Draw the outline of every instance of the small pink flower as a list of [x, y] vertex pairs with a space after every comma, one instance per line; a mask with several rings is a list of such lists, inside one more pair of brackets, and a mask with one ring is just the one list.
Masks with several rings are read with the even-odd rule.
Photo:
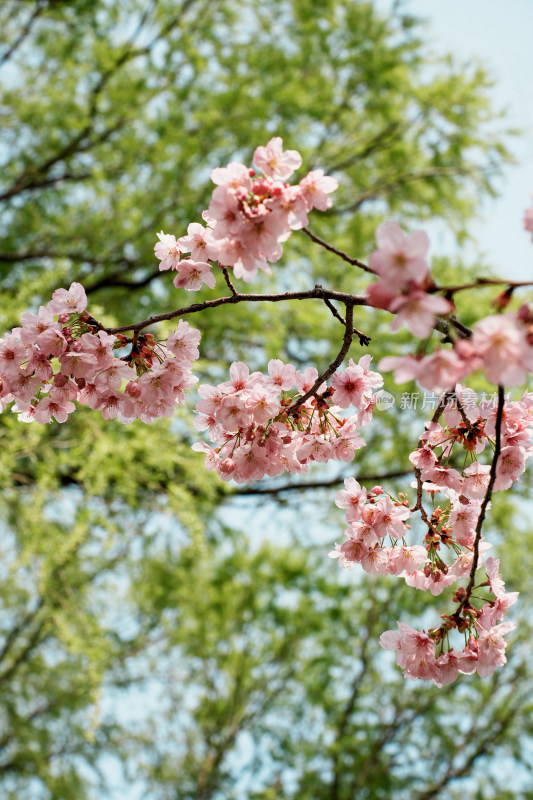
[[178, 273], [173, 282], [176, 288], [184, 288], [190, 291], [198, 291], [201, 287], [204, 282], [209, 288], [214, 289], [216, 281], [211, 265], [205, 262], [197, 262], [190, 260], [182, 260], [178, 266]]
[[178, 361], [183, 363], [195, 361], [199, 358], [199, 352], [198, 347], [201, 337], [201, 333], [186, 321], [180, 319], [176, 330], [171, 333], [168, 338], [166, 344], [167, 349], [173, 354]]
[[514, 386], [524, 383], [528, 369], [532, 366], [531, 361], [531, 349], [527, 344], [524, 326], [519, 324], [516, 315], [512, 313], [501, 315], [494, 315], [485, 318], [475, 324], [471, 343], [483, 361], [485, 371], [489, 380], [494, 383], [509, 386]]
[[48, 304], [47, 308], [55, 315], [78, 313], [83, 312], [87, 306], [87, 299], [85, 291], [82, 285], [74, 281], [68, 290], [61, 288], [55, 291], [52, 296], [52, 300]]
[[286, 181], [302, 163], [301, 155], [297, 151], [291, 150], [283, 151], [283, 140], [279, 137], [273, 137], [265, 147], [261, 146], [255, 149], [253, 160], [257, 168], [262, 171], [264, 175], [274, 180]]
[[166, 234], [162, 231], [157, 234], [160, 241], [155, 245], [154, 250], [155, 255], [160, 261], [159, 269], [162, 271], [170, 269], [176, 269], [180, 259], [180, 248], [174, 235]]
[[332, 199], [328, 196], [338, 188], [338, 181], [332, 177], [324, 175], [324, 170], [313, 170], [301, 181], [299, 185], [302, 192], [307, 211], [316, 208], [321, 211], [325, 211], [332, 206]]
[[201, 262], [216, 258], [218, 251], [218, 247], [213, 244], [213, 233], [211, 229], [204, 227], [198, 223], [190, 223], [187, 229], [188, 235], [179, 238], [178, 242], [181, 252], [189, 252], [193, 260]]
[[393, 299], [389, 306], [389, 310], [397, 315], [391, 324], [391, 330], [397, 331], [403, 322], [415, 337], [426, 338], [432, 333], [436, 315], [445, 315], [450, 313], [452, 309], [451, 303], [444, 298], [429, 294], [417, 287], [413, 287], [408, 294], [402, 295]]
[[372, 392], [370, 383], [361, 367], [352, 363], [345, 371], [335, 373], [332, 378], [331, 383], [332, 388], [335, 390], [332, 397], [333, 402], [341, 408], [344, 409], [352, 405], [359, 409], [363, 404], [363, 400], [369, 396]]
[[348, 522], [356, 521], [361, 518], [361, 513], [366, 501], [366, 489], [359, 484], [354, 477], [349, 477], [344, 480], [345, 490], [340, 490], [336, 496], [335, 503], [338, 507], [347, 509], [346, 516]]
[[429, 270], [426, 260], [429, 247], [429, 240], [427, 234], [419, 229], [406, 237], [399, 225], [394, 222], [387, 222], [377, 227], [376, 238], [379, 249], [370, 254], [370, 265], [375, 272], [384, 282], [388, 291], [394, 292], [407, 286], [411, 280], [422, 283]]
[[240, 187], [244, 188], [247, 192], [251, 191], [252, 186], [252, 182], [250, 177], [248, 168], [243, 164], [236, 162], [232, 162], [224, 168], [219, 167], [212, 170], [211, 175], [211, 179], [213, 183], [235, 189]]
[[45, 397], [39, 402], [35, 408], [35, 420], [42, 424], [50, 423], [53, 416], [58, 423], [63, 423], [67, 420], [68, 414], [75, 411], [75, 404], [69, 401], [56, 401], [49, 397]]

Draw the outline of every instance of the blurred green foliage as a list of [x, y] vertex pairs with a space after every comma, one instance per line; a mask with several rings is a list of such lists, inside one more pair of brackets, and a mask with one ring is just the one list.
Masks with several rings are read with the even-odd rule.
[[[0, 417], [0, 504], [2, 589], [0, 593], [0, 787], [7, 800], [94, 800], [121, 797], [161, 800], [403, 798], [506, 798], [507, 776], [491, 767], [493, 756], [515, 773], [514, 797], [531, 797], [520, 786], [531, 759], [531, 682], [526, 623], [513, 648], [512, 663], [490, 681], [465, 680], [443, 691], [406, 684], [376, 643], [380, 632], [428, 603], [421, 594], [352, 574], [343, 576], [308, 544], [319, 524], [330, 526], [332, 541], [343, 524], [328, 493], [289, 495], [296, 513], [283, 516], [272, 499], [263, 500], [282, 537], [271, 545], [257, 526], [246, 538], [222, 525], [218, 511], [235, 493], [202, 468], [202, 458], [190, 451], [190, 413], [149, 426], [108, 423], [81, 409], [65, 425], [25, 426], [7, 413]], [[346, 0], [6, 0], [0, 6], [0, 327], [16, 325], [21, 312], [47, 301], [54, 289], [78, 279], [88, 288], [91, 312], [109, 324], [124, 324], [188, 302], [158, 270], [152, 251], [158, 229], [181, 235], [208, 203], [210, 168], [239, 158], [249, 163], [255, 147], [277, 134], [304, 155], [304, 169], [323, 167], [340, 181], [333, 210], [312, 220], [312, 230], [360, 258], [368, 256], [377, 223], [391, 216], [411, 226], [438, 217], [463, 241], [480, 197], [493, 191], [501, 166], [508, 158], [502, 120], [491, 105], [488, 77], [479, 66], [434, 58], [424, 47], [422, 27], [401, 9], [384, 18], [370, 1]], [[220, 308], [192, 322], [202, 329], [202, 375], [221, 375], [240, 356], [261, 369], [274, 355], [321, 367], [339, 347], [338, 323], [319, 302], [289, 306]], [[263, 288], [327, 286], [356, 292], [366, 284], [359, 274], [296, 233]], [[405, 470], [417, 415], [381, 415], [351, 473], [378, 474]], [[515, 588], [530, 586], [531, 566], [520, 549], [523, 522], [506, 500], [495, 505], [494, 532], [505, 532]], [[409, 346], [406, 334], [390, 338], [387, 316], [358, 310], [356, 325], [373, 337], [374, 357]], [[467, 322], [489, 304], [486, 291], [460, 308]], [[435, 269], [443, 279], [470, 269], [441, 259]]]

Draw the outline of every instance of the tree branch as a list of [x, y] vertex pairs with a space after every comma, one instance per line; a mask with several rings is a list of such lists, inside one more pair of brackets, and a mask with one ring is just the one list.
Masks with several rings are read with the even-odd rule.
[[153, 316], [141, 322], [113, 328], [101, 328], [109, 333], [114, 334], [129, 331], [141, 330], [151, 325], [164, 321], [228, 304], [237, 304], [243, 302], [278, 302], [294, 300], [317, 299], [324, 301], [325, 298], [342, 302], [346, 304], [365, 306], [369, 304], [366, 297], [349, 294], [325, 289], [317, 284], [313, 289], [279, 294], [237, 294], [193, 304], [162, 314]]
[[475, 583], [475, 575], [478, 567], [479, 557], [479, 546], [481, 538], [482, 528], [484, 522], [486, 511], [491, 499], [494, 485], [496, 480], [497, 466], [501, 450], [501, 434], [503, 411], [505, 402], [504, 387], [498, 385], [498, 403], [495, 430], [495, 444], [493, 457], [490, 470], [489, 482], [482, 502], [478, 519], [475, 531], [475, 539], [473, 549], [474, 554], [469, 579], [464, 596], [461, 601], [454, 616], [459, 616], [464, 608], [469, 602]]
[[306, 234], [310, 239], [328, 251], [333, 253], [351, 265], [356, 266], [369, 273], [376, 274], [370, 267], [357, 259], [350, 257], [343, 251], [329, 244], [314, 234], [307, 228], [302, 228], [302, 232]]
[[35, 8], [19, 35], [4, 54], [0, 58], [0, 67], [4, 65], [24, 41], [30, 33], [35, 21], [44, 10], [44, 0], [37, 0]]
[[315, 395], [320, 386], [331, 376], [333, 375], [344, 359], [348, 352], [353, 339], [353, 304], [346, 302], [345, 332], [341, 347], [337, 355], [327, 368], [316, 380], [312, 387], [286, 410], [287, 417], [293, 415], [307, 399]]

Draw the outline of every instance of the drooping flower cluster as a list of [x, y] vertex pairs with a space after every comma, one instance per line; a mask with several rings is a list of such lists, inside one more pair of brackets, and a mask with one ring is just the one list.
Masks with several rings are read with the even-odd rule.
[[[177, 403], [184, 403], [184, 392], [197, 382], [191, 371], [192, 362], [198, 358], [199, 332], [180, 319], [177, 329], [167, 338], [166, 347], [156, 341], [152, 334], [140, 334], [130, 340], [126, 336], [109, 334], [86, 312], [87, 300], [83, 286], [74, 282], [69, 290], [57, 289], [47, 306], [41, 306], [37, 314], [27, 312], [21, 317], [22, 327], [16, 328], [0, 342], [0, 410], [13, 402], [12, 410], [25, 422], [64, 422], [75, 409], [74, 400], [101, 412], [105, 419], [116, 418], [125, 424], [137, 419], [149, 423], [161, 416], [172, 417]], [[129, 350], [126, 355], [117, 358], [115, 350]]]
[[429, 247], [429, 240], [427, 234], [419, 229], [406, 237], [396, 222], [387, 222], [378, 227], [376, 234], [378, 249], [370, 254], [370, 266], [381, 280], [367, 287], [367, 295], [371, 305], [388, 310], [396, 315], [390, 327], [394, 331], [399, 329], [403, 323], [416, 336], [423, 338], [429, 336], [433, 328], [436, 315], [448, 315], [452, 310], [452, 305], [446, 298], [427, 293], [430, 284], [429, 267], [426, 259]]
[[[371, 420], [377, 395], [372, 390], [382, 385], [382, 377], [369, 369], [371, 356], [366, 355], [356, 365], [351, 359], [346, 370], [334, 376], [329, 389], [325, 383], [317, 387], [316, 394], [300, 402], [318, 380], [318, 371], [311, 367], [302, 372], [276, 358], [268, 363], [268, 376], [258, 372], [249, 373], [248, 367], [241, 362], [234, 362], [230, 369], [231, 380], [214, 387], [204, 384], [199, 387], [200, 400], [196, 409], [199, 415], [195, 423], [198, 430], [208, 430], [210, 439], [217, 447], [211, 447], [204, 443], [196, 443], [193, 448], [206, 453], [206, 468], [215, 469], [224, 480], [253, 481], [266, 476], [275, 476], [284, 471], [298, 473], [306, 471], [309, 463], [333, 460], [351, 461], [356, 450], [365, 445], [358, 431]], [[351, 406], [357, 411], [352, 416], [344, 417], [341, 411]]]
[[[352, 478], [345, 481], [346, 489], [337, 494], [336, 505], [347, 510], [347, 541], [329, 554], [339, 559], [341, 566], [350, 569], [358, 562], [366, 572], [400, 576], [409, 585], [436, 595], [460, 579], [469, 579], [472, 568], [481, 507], [489, 485], [491, 465], [480, 463], [478, 456], [494, 444], [497, 410], [492, 402], [477, 402], [475, 393], [458, 385], [443, 412], [443, 425], [434, 420], [428, 423], [417, 448], [409, 457], [415, 468], [420, 501], [412, 510], [423, 508], [423, 495], [443, 498], [425, 519], [424, 546], [407, 546], [409, 505], [403, 494], [396, 500], [384, 494], [380, 485], [367, 492]], [[477, 609], [463, 588], [458, 589], [453, 600], [459, 605], [455, 614], [443, 615], [443, 625], [427, 634], [413, 630], [399, 622], [399, 633], [388, 632], [382, 636], [383, 647], [398, 650], [398, 662], [407, 677], [433, 680], [438, 685], [454, 680], [458, 672], [488, 674], [505, 662], [503, 635], [515, 626], [498, 625], [508, 607], [516, 601], [516, 593], [505, 595], [502, 581], [497, 577], [498, 563], [488, 559], [489, 589], [495, 598]], [[531, 431], [533, 424], [533, 393], [526, 393], [519, 402], [506, 401], [503, 410], [500, 435], [500, 455], [497, 463], [493, 491], [508, 489], [523, 473], [527, 458], [532, 454]], [[449, 633], [453, 630], [471, 635], [461, 654], [449, 647]], [[461, 471], [451, 466], [457, 447], [466, 463]], [[478, 538], [477, 551], [481, 559], [490, 545]], [[435, 646], [440, 646], [440, 652], [435, 656]]]
[[[269, 263], [277, 262], [282, 256], [282, 245], [294, 230], [298, 230], [308, 225], [308, 213], [314, 208], [324, 211], [332, 205], [330, 195], [337, 187], [337, 181], [320, 170], [313, 170], [295, 186], [285, 182], [303, 162], [298, 151], [284, 150], [281, 137], [275, 137], [264, 147], [258, 147], [254, 154], [254, 163], [264, 176], [257, 176], [254, 170], [234, 161], [226, 167], [214, 169], [210, 176], [216, 185], [208, 208], [202, 215], [207, 226], [194, 222], [188, 226], [187, 235], [177, 239], [172, 235], [159, 233], [155, 251], [161, 270], [172, 269], [177, 270], [174, 286], [194, 291], [200, 289], [203, 283], [214, 289], [215, 283], [212, 261], [232, 269], [234, 276], [247, 282], [253, 279], [259, 269], [270, 275]], [[190, 253], [188, 258], [181, 260], [182, 254]]]
[[346, 509], [346, 518], [349, 526], [346, 530], [347, 541], [341, 545], [336, 544], [335, 549], [329, 555], [333, 558], [339, 558], [341, 566], [351, 570], [358, 562], [366, 572], [387, 575], [402, 576], [415, 570], [426, 560], [426, 550], [420, 546], [408, 547], [405, 543], [405, 538], [408, 532], [406, 521], [410, 516], [409, 506], [404, 497], [396, 500], [386, 493], [381, 486], [375, 486], [368, 492], [353, 478], [346, 478], [345, 489], [338, 492], [336, 496], [336, 506]]
[[398, 622], [398, 631], [385, 631], [380, 638], [380, 643], [385, 648], [397, 652], [397, 663], [402, 669], [405, 677], [411, 680], [421, 679], [431, 681], [440, 687], [455, 680], [459, 673], [470, 674], [476, 672], [482, 678], [492, 675], [496, 668], [504, 665], [507, 661], [505, 653], [507, 643], [503, 637], [517, 626], [511, 622], [501, 622], [504, 612], [517, 600], [517, 593], [505, 593], [505, 585], [498, 574], [499, 561], [488, 557], [485, 567], [487, 580], [480, 584], [494, 597], [479, 609], [469, 606], [470, 628], [463, 627], [463, 632], [471, 631], [466, 644], [462, 650], [444, 649], [448, 631], [459, 625], [454, 615], [444, 616], [444, 624], [439, 629], [427, 632], [414, 630], [404, 623]]

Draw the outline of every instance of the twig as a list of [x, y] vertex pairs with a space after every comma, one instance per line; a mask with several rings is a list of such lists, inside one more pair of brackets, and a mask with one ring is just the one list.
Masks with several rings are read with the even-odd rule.
[[236, 296], [239, 294], [238, 293], [230, 278], [228, 270], [226, 266], [222, 266], [221, 268], [227, 285], [232, 293], [232, 295]]
[[[353, 334], [358, 337], [361, 346], [368, 346], [371, 341], [371, 337], [365, 334], [354, 327], [353, 330]], [[339, 320], [343, 325], [346, 325], [345, 319], [343, 318], [332, 303], [325, 297], [324, 302], [335, 318]]]
[[330, 300], [326, 298], [324, 298], [324, 302], [335, 318], [340, 321], [342, 325], [346, 325], [345, 320], [340, 314]]
[[355, 258], [350, 257], [343, 251], [329, 244], [314, 234], [307, 228], [302, 228], [302, 231], [313, 241], [322, 247], [338, 256], [345, 261], [353, 266], [356, 266], [369, 273], [376, 274], [369, 266]]
[[482, 527], [484, 522], [486, 510], [491, 499], [496, 478], [497, 466], [501, 450], [501, 431], [504, 405], [505, 401], [504, 386], [498, 386], [498, 403], [495, 430], [495, 444], [493, 457], [490, 470], [489, 482], [481, 506], [475, 532], [475, 539], [473, 549], [473, 559], [469, 579], [464, 596], [454, 616], [458, 616], [468, 603], [470, 599], [475, 583], [475, 575], [478, 567], [479, 557], [479, 546], [481, 538]]
[[286, 410], [287, 417], [291, 415], [308, 399], [316, 394], [316, 392], [323, 382], [333, 375], [344, 359], [349, 350], [353, 337], [353, 304], [347, 302], [346, 307], [345, 330], [342, 345], [336, 357], [330, 364], [326, 370], [319, 376], [311, 388]]

